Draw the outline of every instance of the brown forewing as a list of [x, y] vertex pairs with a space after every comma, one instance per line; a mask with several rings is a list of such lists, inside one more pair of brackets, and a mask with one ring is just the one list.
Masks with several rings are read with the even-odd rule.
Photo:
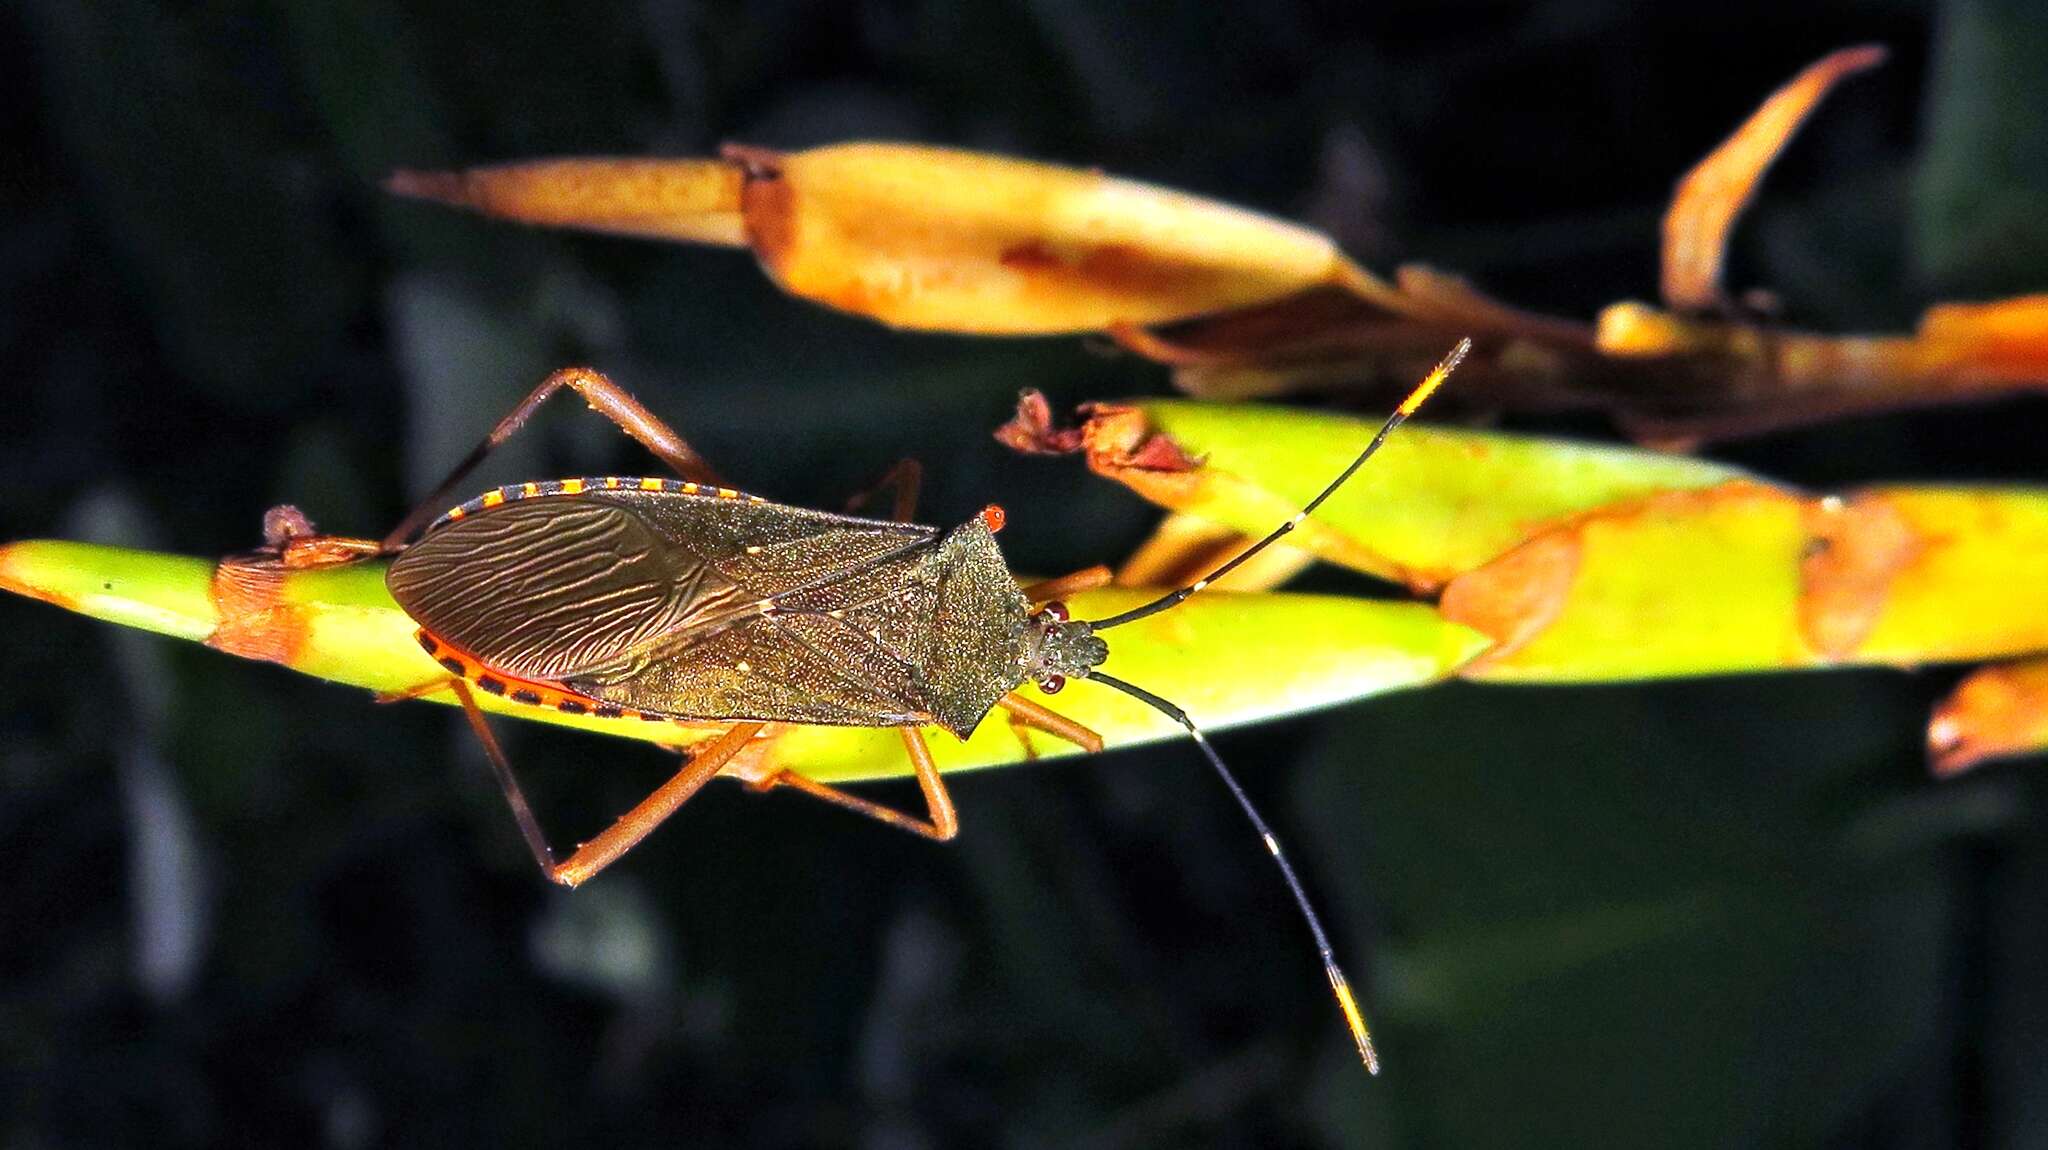
[[738, 587], [628, 509], [595, 501], [547, 498], [505, 503], [433, 529], [394, 561], [386, 581], [396, 600], [420, 626], [495, 669], [525, 679], [553, 680], [620, 660], [684, 623], [697, 612], [734, 601]]
[[1029, 607], [1006, 568], [985, 524], [977, 518], [939, 540], [908, 549], [755, 605], [744, 617], [676, 634], [660, 644], [634, 674], [603, 681], [571, 680], [570, 687], [593, 698], [638, 710], [697, 718], [760, 719], [832, 725], [877, 726], [936, 723], [965, 738], [1000, 697], [1018, 684], [1017, 637]]
[[437, 526], [394, 561], [388, 582], [399, 603], [423, 628], [490, 666], [517, 677], [557, 682], [628, 674], [646, 663], [653, 650], [720, 631], [759, 614], [759, 607], [783, 595], [832, 584], [932, 540], [933, 528], [834, 515], [714, 493], [621, 490], [512, 500]]

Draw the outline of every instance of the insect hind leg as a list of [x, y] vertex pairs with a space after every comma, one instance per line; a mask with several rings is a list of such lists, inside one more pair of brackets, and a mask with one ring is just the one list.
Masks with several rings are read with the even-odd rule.
[[302, 511], [294, 505], [284, 504], [270, 508], [262, 517], [263, 543], [258, 550], [248, 556], [234, 557], [225, 562], [259, 566], [275, 566], [290, 570], [302, 570], [344, 565], [383, 555], [383, 544], [379, 541], [322, 533]]
[[540, 870], [550, 881], [572, 888], [580, 885], [628, 852], [693, 796], [760, 732], [763, 723], [740, 723], [689, 755], [679, 771], [595, 837], [577, 848], [566, 860], [558, 862], [504, 751], [491, 729], [467, 682], [457, 678], [440, 681], [457, 697], [470, 724], [479, 739], [527, 847]]
[[592, 408], [653, 453], [685, 480], [711, 486], [725, 486], [714, 468], [676, 432], [617, 384], [593, 368], [576, 367], [557, 370], [544, 380], [493, 428], [483, 441], [381, 542], [386, 553], [400, 551], [419, 530], [445, 510], [455, 488], [496, 449], [520, 430], [549, 398], [565, 387], [576, 393]]
[[940, 842], [950, 841], [959, 833], [957, 815], [942, 778], [918, 728], [898, 728], [928, 807], [928, 818], [922, 819], [814, 780], [786, 768], [755, 786], [764, 791], [777, 787], [787, 787], [903, 830]]
[[460, 679], [449, 679], [444, 682], [460, 703], [473, 730], [482, 744], [495, 776], [530, 852], [543, 873], [552, 878], [555, 862], [552, 852], [504, 751], [488, 724], [467, 683]]
[[581, 846], [564, 862], [544, 869], [551, 880], [569, 887], [578, 886], [622, 856], [641, 841], [722, 770], [729, 761], [752, 742], [766, 724], [750, 722], [736, 724], [712, 742], [694, 751], [678, 772], [594, 838]]

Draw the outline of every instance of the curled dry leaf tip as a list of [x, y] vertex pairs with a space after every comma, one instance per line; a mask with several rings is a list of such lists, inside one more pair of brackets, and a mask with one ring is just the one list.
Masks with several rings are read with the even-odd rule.
[[1841, 49], [1812, 64], [1767, 99], [1736, 132], [1680, 180], [1664, 221], [1662, 291], [1667, 305], [1680, 310], [1722, 307], [1721, 273], [1729, 232], [1751, 199], [1763, 175], [1822, 99], [1844, 78], [1880, 65], [1888, 55], [1884, 46], [1872, 44]]
[[1989, 760], [2048, 751], [2048, 658], [2036, 658], [1982, 668], [1964, 679], [1936, 709], [1927, 729], [1930, 770], [1941, 778], [1965, 772]]
[[997, 442], [1021, 454], [1034, 455], [1058, 455], [1071, 454], [1082, 449], [1082, 434], [1079, 428], [1060, 428], [1055, 425], [1050, 405], [1043, 393], [1032, 388], [1020, 392], [1015, 415], [993, 433]]

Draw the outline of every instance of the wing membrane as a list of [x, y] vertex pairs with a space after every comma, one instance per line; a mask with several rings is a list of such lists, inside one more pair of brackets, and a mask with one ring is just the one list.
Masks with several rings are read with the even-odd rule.
[[422, 627], [489, 665], [516, 676], [556, 681], [624, 660], [681, 625], [694, 613], [739, 599], [738, 588], [715, 569], [676, 548], [639, 517], [622, 507], [587, 501], [540, 499], [511, 503], [448, 524], [415, 543], [394, 562], [387, 580], [396, 600]]
[[[878, 567], [894, 567], [936, 535], [932, 528], [867, 520], [717, 495], [617, 490], [579, 496], [514, 499], [444, 523], [398, 556], [388, 582], [399, 603], [422, 627], [485, 663], [519, 677], [558, 682], [632, 678], [649, 662], [758, 620], [777, 599], [862, 601], [879, 597]], [[762, 652], [746, 662], [775, 663], [764, 651], [777, 636], [752, 630], [731, 641]], [[798, 666], [792, 681], [815, 680], [818, 668]], [[677, 706], [660, 706], [666, 713], [696, 713]]]

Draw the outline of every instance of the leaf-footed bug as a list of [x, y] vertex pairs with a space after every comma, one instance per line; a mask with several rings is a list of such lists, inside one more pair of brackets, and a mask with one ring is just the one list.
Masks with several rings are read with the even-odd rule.
[[[784, 785], [939, 842], [958, 834], [956, 811], [919, 728], [933, 724], [965, 738], [993, 708], [1093, 752], [1103, 744], [1090, 729], [1014, 692], [1027, 681], [1055, 693], [1070, 679], [1091, 679], [1149, 705], [1185, 728], [1263, 840], [1310, 931], [1332, 989], [1368, 1070], [1379, 1062], [1354, 995], [1296, 872], [1275, 836], [1199, 726], [1176, 704], [1099, 670], [1109, 651], [1101, 632], [1171, 609], [1287, 535], [1336, 492], [1453, 371], [1471, 345], [1462, 340], [1398, 407], [1351, 463], [1287, 522], [1199, 580], [1136, 608], [1100, 620], [1074, 620], [1059, 596], [1104, 582], [1104, 569], [1020, 587], [993, 539], [1004, 518], [997, 506], [949, 532], [912, 523], [919, 472], [905, 463], [882, 484], [895, 487], [895, 516], [885, 521], [790, 507], [730, 489], [680, 436], [599, 372], [568, 368], [545, 379], [381, 542], [280, 529], [272, 543], [287, 568], [392, 556], [386, 584], [418, 628], [419, 644], [448, 672], [405, 693], [453, 692], [480, 739], [533, 858], [550, 880], [576, 887], [622, 856], [735, 759], [771, 722], [899, 729], [929, 811], [920, 819], [785, 769], [755, 783], [761, 790]], [[582, 716], [724, 728], [692, 751], [679, 772], [565, 860], [558, 862], [476, 700], [475, 691]], [[565, 386], [684, 477], [569, 479], [504, 486], [436, 516], [458, 483]]]

